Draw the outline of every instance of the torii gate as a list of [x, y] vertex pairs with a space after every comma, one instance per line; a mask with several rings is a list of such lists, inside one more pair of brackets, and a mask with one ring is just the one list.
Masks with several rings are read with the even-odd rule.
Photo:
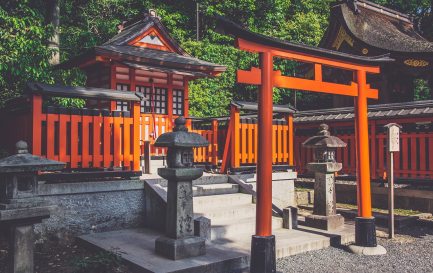
[[[236, 47], [242, 50], [254, 53], [259, 53], [260, 67], [247, 71], [237, 70], [237, 83], [251, 84], [260, 86], [258, 102], [258, 151], [257, 170], [256, 233], [252, 238], [251, 261], [251, 273], [275, 272], [275, 238], [272, 234], [272, 140], [272, 131], [273, 87], [292, 89], [339, 95], [352, 96], [355, 101], [355, 118], [357, 169], [357, 184], [358, 216], [355, 222], [356, 241], [355, 245], [365, 247], [377, 247], [374, 218], [372, 214], [371, 199], [367, 103], [367, 99], [378, 99], [378, 90], [372, 89], [367, 82], [367, 73], [378, 74], [382, 63], [394, 61], [386, 55], [375, 57], [362, 57], [314, 47], [293, 43], [251, 32], [232, 22], [222, 17], [217, 17], [217, 30], [225, 34], [230, 34], [235, 37]], [[314, 79], [305, 79], [286, 76], [273, 69], [273, 61], [275, 57], [314, 64]], [[322, 79], [322, 70], [324, 66], [353, 71], [354, 79], [350, 85], [326, 82]]]

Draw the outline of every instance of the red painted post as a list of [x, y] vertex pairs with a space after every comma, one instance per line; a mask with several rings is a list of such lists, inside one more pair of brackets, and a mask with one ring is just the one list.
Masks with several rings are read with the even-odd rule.
[[251, 254], [251, 273], [261, 273], [276, 272], [275, 238], [272, 234], [272, 170], [273, 152], [272, 148], [273, 122], [273, 83], [272, 79], [273, 69], [273, 55], [269, 52], [260, 53], [261, 73], [261, 86], [259, 91], [258, 108], [258, 149], [257, 172], [257, 189], [256, 212], [256, 234], [252, 237]]
[[258, 150], [257, 173], [257, 195], [256, 228], [256, 235], [261, 236], [270, 236], [272, 232], [272, 155], [272, 125], [273, 117], [272, 113], [273, 103], [272, 89], [273, 89], [271, 77], [273, 69], [273, 62], [271, 53], [266, 52], [260, 54], [261, 63], [262, 83], [259, 94], [258, 108]]
[[218, 120], [212, 120], [212, 139], [211, 143], [212, 147], [211, 152], [212, 150], [212, 165], [218, 166]]
[[41, 144], [42, 128], [42, 105], [43, 101], [42, 100], [42, 96], [38, 95], [33, 95], [32, 106], [32, 147], [31, 145], [32, 150], [32, 154], [41, 156], [42, 152]]
[[375, 225], [375, 221], [372, 215], [371, 200], [370, 169], [369, 146], [368, 121], [367, 91], [366, 84], [366, 71], [357, 71], [358, 95], [355, 101], [356, 102], [355, 113], [357, 157], [357, 181], [358, 203], [358, 216], [355, 220], [355, 244], [359, 247], [376, 247], [377, 245]]
[[133, 102], [132, 105], [133, 128], [133, 133], [132, 131], [133, 139], [133, 164], [132, 168], [135, 172], [140, 170], [140, 118], [140, 103], [138, 102]]

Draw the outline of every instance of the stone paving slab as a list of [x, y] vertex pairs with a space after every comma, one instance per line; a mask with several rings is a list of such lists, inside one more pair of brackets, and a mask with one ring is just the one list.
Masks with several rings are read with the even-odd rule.
[[[127, 229], [124, 230], [90, 234], [78, 237], [84, 242], [98, 248], [109, 251], [115, 251], [121, 254], [122, 258], [130, 264], [138, 272], [150, 272], [154, 273], [171, 272], [183, 272], [193, 273], [197, 272], [216, 273], [239, 273], [249, 265], [249, 257], [251, 240], [251, 236], [247, 234], [240, 240], [233, 241], [225, 239], [216, 240], [206, 246], [207, 253], [203, 256], [174, 261], [165, 258], [155, 254], [154, 249], [154, 241], [162, 234], [148, 229]], [[354, 226], [349, 224], [337, 231], [329, 232], [301, 226], [299, 230], [292, 230], [280, 229], [275, 231], [277, 256], [279, 258], [315, 250], [326, 248], [332, 245], [338, 246], [340, 242], [345, 244], [354, 241]]]
[[171, 272], [177, 272], [194, 273], [198, 272], [221, 273], [232, 273], [242, 272], [249, 264], [249, 253], [245, 251], [232, 249], [220, 246], [207, 245], [206, 251], [206, 255], [174, 261], [155, 254], [154, 249], [155, 239], [162, 234], [148, 229], [127, 229], [123, 230], [91, 234], [78, 237], [82, 241], [95, 247], [105, 250], [118, 252], [126, 262], [130, 264], [136, 272], [166, 273]]
[[[338, 247], [342, 244], [347, 244], [355, 241], [355, 236], [354, 225], [348, 224], [340, 229], [330, 232], [313, 228], [302, 226], [295, 230], [281, 229], [274, 230], [273, 233], [276, 238], [276, 257], [281, 258], [310, 251], [323, 249], [332, 246]], [[220, 240], [214, 240], [213, 243], [218, 244], [222, 244], [229, 247], [238, 249], [250, 252], [251, 236], [247, 235], [245, 236], [238, 236], [235, 241], [228, 241], [224, 239]]]

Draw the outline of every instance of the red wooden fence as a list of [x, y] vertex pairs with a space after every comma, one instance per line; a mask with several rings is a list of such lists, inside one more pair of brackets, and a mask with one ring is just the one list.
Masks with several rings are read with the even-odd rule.
[[[383, 126], [389, 123], [394, 122], [403, 126], [400, 143], [400, 152], [395, 153], [394, 162], [394, 170], [395, 176], [399, 178], [422, 179], [429, 179], [433, 178], [433, 132], [431, 126], [433, 119], [432, 117], [416, 117], [415, 119], [397, 118], [378, 120], [372, 120], [369, 122], [370, 144], [370, 152], [371, 174], [372, 178], [380, 178], [386, 176], [386, 165], [388, 153], [386, 151], [386, 133]], [[344, 164], [340, 174], [356, 175], [355, 148], [355, 138], [353, 133], [338, 133], [342, 128], [352, 130], [353, 132], [353, 122], [329, 122], [327, 123], [335, 134], [349, 145], [345, 148], [338, 149], [336, 159]], [[295, 135], [295, 164], [301, 174], [306, 172], [305, 164], [312, 161], [312, 151], [302, 147], [302, 142], [310, 136], [303, 135], [302, 131], [318, 128], [318, 123], [295, 123], [296, 130]]]
[[42, 104], [42, 97], [35, 94], [33, 98], [32, 117], [33, 124], [32, 129], [32, 153], [36, 155], [44, 156], [50, 159], [58, 160], [67, 163], [67, 167], [72, 169], [83, 168], [114, 168], [119, 167], [128, 170], [139, 170], [140, 151], [138, 142], [133, 139], [139, 139], [139, 132], [140, 118], [139, 111], [140, 107], [138, 103], [134, 104], [131, 117], [127, 116], [121, 116], [120, 112], [114, 111], [110, 113], [102, 113], [94, 114], [84, 113], [83, 110], [72, 110], [68, 113], [59, 112], [43, 111]]

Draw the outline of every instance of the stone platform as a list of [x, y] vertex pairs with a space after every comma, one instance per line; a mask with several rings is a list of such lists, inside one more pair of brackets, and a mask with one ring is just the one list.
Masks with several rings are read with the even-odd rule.
[[[206, 244], [206, 255], [174, 261], [156, 255], [154, 249], [155, 239], [162, 235], [160, 233], [146, 229], [128, 229], [126, 230], [115, 231], [100, 233], [95, 233], [78, 237], [85, 243], [98, 248], [108, 251], [115, 251], [119, 253], [125, 261], [133, 267], [138, 272], [153, 272], [157, 273], [168, 272], [183, 272], [193, 273], [197, 272], [216, 273], [234, 273], [243, 272], [249, 265], [249, 258], [251, 239], [251, 235], [245, 234], [242, 239], [235, 241], [228, 239], [218, 239]], [[274, 232], [276, 238], [277, 258], [303, 253], [308, 251], [321, 249], [342, 244], [346, 244], [354, 240], [354, 227], [346, 224], [343, 228], [332, 232], [328, 232], [312, 228], [300, 226], [298, 230], [289, 230], [281, 229]]]
[[241, 272], [249, 266], [249, 253], [245, 251], [232, 249], [219, 245], [207, 245], [206, 250], [206, 255], [174, 261], [155, 254], [154, 245], [155, 247], [155, 239], [163, 234], [147, 229], [127, 229], [123, 230], [91, 234], [78, 237], [81, 241], [94, 247], [108, 251], [115, 251], [121, 255], [124, 261], [128, 263], [133, 268], [134, 272], [165, 273], [171, 272], [182, 273], [200, 273], [204, 272], [211, 273], [236, 273]]

